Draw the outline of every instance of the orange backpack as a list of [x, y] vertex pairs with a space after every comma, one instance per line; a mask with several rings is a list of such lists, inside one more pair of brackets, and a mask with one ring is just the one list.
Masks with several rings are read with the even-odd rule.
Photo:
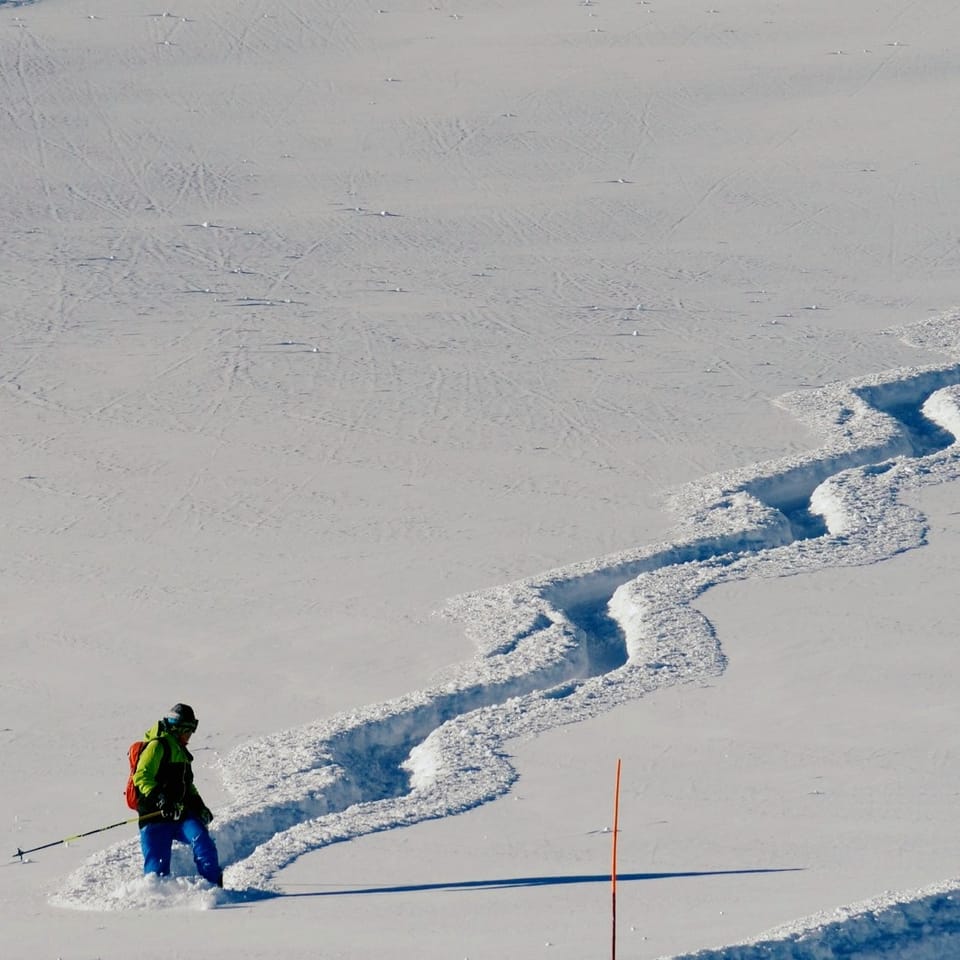
[[[129, 771], [125, 791], [126, 803], [131, 810], [138, 810], [139, 792], [133, 782], [133, 775], [137, 768], [140, 756], [148, 741], [140, 740], [132, 743], [128, 749]], [[164, 761], [167, 757], [168, 746], [161, 737], [159, 741], [163, 750]]]

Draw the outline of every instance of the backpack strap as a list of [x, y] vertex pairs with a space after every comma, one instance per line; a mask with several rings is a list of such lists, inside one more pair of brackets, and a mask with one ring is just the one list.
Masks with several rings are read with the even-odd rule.
[[162, 736], [158, 738], [162, 753], [161, 761], [158, 767], [158, 773], [163, 766], [169, 762], [171, 749], [166, 737]]

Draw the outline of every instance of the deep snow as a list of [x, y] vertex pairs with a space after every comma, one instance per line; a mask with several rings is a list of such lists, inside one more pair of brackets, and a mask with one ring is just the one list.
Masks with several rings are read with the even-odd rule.
[[[699, 595], [719, 582], [756, 577], [781, 577], [851, 564], [871, 564], [925, 543], [924, 518], [901, 500], [910, 488], [960, 480], [960, 363], [904, 369], [780, 399], [826, 438], [825, 445], [809, 453], [706, 478], [678, 492], [673, 505], [682, 512], [676, 540], [564, 568], [451, 602], [448, 613], [467, 627], [480, 652], [427, 690], [242, 744], [222, 759], [222, 774], [235, 801], [220, 814], [214, 833], [227, 867], [225, 893], [198, 882], [138, 880], [139, 848], [135, 841], [112, 847], [89, 859], [52, 898], [57, 906], [104, 910], [244, 902], [269, 895], [275, 874], [305, 853], [371, 833], [461, 812], [505, 794], [517, 778], [505, 750], [506, 742], [584, 719], [672, 684], [689, 683], [721, 674], [726, 660], [710, 622], [692, 606]], [[960, 929], [960, 885], [943, 884], [898, 898], [890, 895], [763, 935], [751, 944], [696, 955], [713, 958], [861, 956], [940, 957], [948, 955]], [[960, 358], [960, 315], [948, 314], [902, 331], [907, 342], [938, 347]], [[178, 870], [189, 874], [190, 862], [182, 850]]]
[[171, 957], [549, 956], [570, 960], [607, 948], [608, 772], [624, 756], [620, 956], [650, 957], [732, 942], [709, 957], [947, 956], [955, 946], [955, 749], [955, 515], [960, 399], [957, 276], [955, 151], [950, 148], [959, 13], [947, 1], [782, 5], [743, 0], [708, 9], [692, 0], [369, 5], [338, 0], [212, 0], [200, 10], [133, 10], [119, 0], [49, 0], [0, 13], [0, 132], [6, 172], [0, 203], [2, 485], [2, 736], [9, 848], [25, 847], [117, 818], [125, 745], [175, 699], [194, 702], [201, 717], [196, 766], [228, 872], [225, 892], [196, 881], [182, 855], [172, 882], [143, 879], [129, 829], [10, 861], [0, 875], [4, 946], [12, 957]]

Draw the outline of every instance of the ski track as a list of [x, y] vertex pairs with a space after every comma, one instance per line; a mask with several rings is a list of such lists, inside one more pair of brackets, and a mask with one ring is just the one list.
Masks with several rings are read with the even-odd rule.
[[[948, 354], [949, 364], [901, 369], [784, 396], [777, 401], [825, 439], [815, 451], [712, 475], [678, 490], [669, 503], [680, 519], [674, 540], [575, 564], [532, 578], [452, 599], [443, 613], [463, 624], [479, 649], [475, 657], [427, 689], [244, 743], [222, 759], [222, 775], [235, 800], [219, 814], [212, 831], [226, 865], [224, 900], [272, 895], [276, 873], [301, 855], [339, 841], [461, 812], [507, 793], [516, 776], [505, 754], [505, 742], [592, 717], [617, 705], [671, 685], [705, 680], [723, 672], [726, 660], [710, 623], [692, 605], [705, 590], [721, 582], [792, 575], [832, 567], [874, 563], [925, 543], [925, 518], [900, 500], [903, 492], [960, 477], [960, 315], [954, 311], [896, 331], [910, 345]], [[122, 895], [143, 869], [136, 839], [101, 850], [70, 875], [52, 898], [54, 905], [104, 911], [142, 906], [142, 898]], [[193, 873], [185, 848], [177, 849], [173, 873]]]

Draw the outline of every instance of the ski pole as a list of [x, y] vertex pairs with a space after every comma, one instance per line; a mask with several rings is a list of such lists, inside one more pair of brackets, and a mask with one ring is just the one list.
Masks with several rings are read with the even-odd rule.
[[31, 848], [25, 850], [18, 848], [16, 852], [11, 858], [17, 857], [21, 859], [27, 854], [59, 845], [64, 844], [135, 822], [152, 818], [160, 815], [160, 810], [145, 815], [134, 817], [58, 840]]

